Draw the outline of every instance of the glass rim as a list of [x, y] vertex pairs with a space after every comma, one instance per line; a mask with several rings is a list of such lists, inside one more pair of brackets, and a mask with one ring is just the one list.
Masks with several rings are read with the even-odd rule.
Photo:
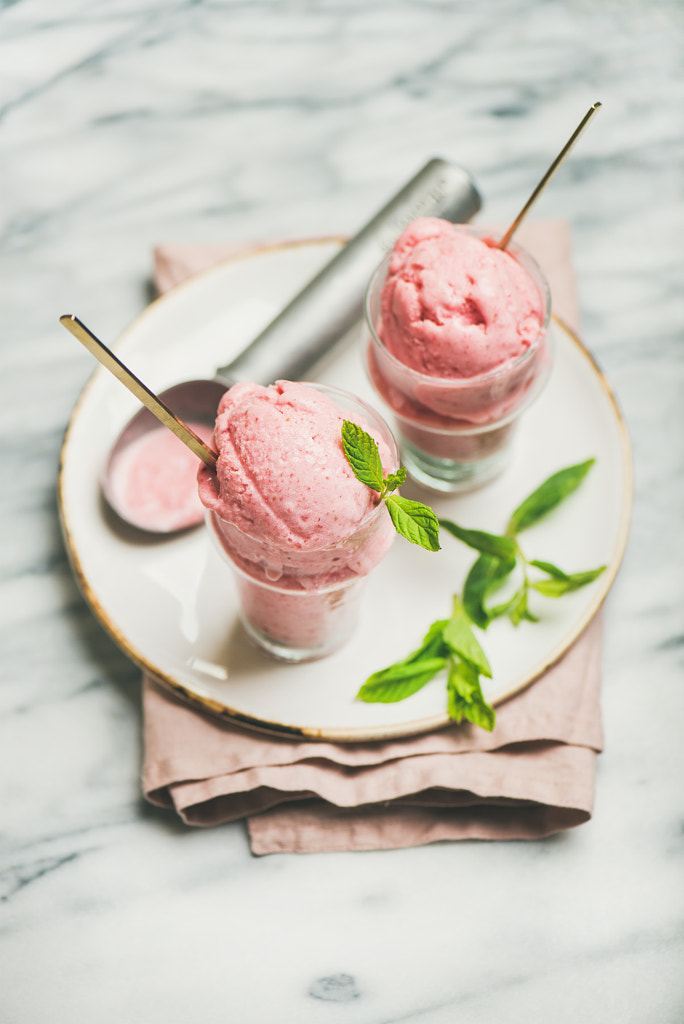
[[[519, 261], [525, 270], [530, 273], [540, 293], [544, 315], [538, 334], [528, 348], [520, 355], [488, 371], [468, 377], [439, 377], [416, 370], [400, 360], [388, 350], [377, 332], [371, 316], [370, 303], [381, 273], [387, 271], [393, 251], [386, 253], [371, 275], [364, 297], [364, 314], [366, 325], [370, 331], [372, 340], [382, 351], [385, 357], [400, 371], [412, 375], [417, 380], [433, 387], [456, 388], [460, 389], [485, 384], [506, 376], [529, 360], [540, 349], [546, 338], [551, 318], [551, 293], [545, 274], [534, 257], [525, 249], [516, 243], [509, 243], [505, 250], [516, 258], [523, 257]], [[479, 238], [492, 238], [493, 231], [469, 224], [452, 224], [454, 228]]]

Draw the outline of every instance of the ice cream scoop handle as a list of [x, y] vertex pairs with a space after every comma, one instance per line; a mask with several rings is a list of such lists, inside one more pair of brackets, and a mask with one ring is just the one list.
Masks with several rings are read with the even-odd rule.
[[438, 216], [453, 222], [466, 222], [480, 209], [481, 200], [472, 180], [464, 169], [440, 158], [434, 158], [427, 163], [314, 277], [264, 330], [230, 363], [217, 371], [217, 376], [228, 381], [247, 380], [267, 385], [278, 379], [300, 380], [307, 378], [312, 367], [335, 346], [362, 316], [365, 288], [373, 272], [407, 224], [421, 216]]
[[107, 369], [134, 394], [137, 399], [165, 426], [173, 432], [187, 447], [211, 469], [216, 469], [217, 455], [184, 423], [170, 410], [160, 398], [156, 395], [102, 342], [73, 314], [60, 315], [60, 321], [88, 350]]

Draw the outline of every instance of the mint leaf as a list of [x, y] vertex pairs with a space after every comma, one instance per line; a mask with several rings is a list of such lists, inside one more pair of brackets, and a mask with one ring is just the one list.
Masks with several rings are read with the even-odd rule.
[[496, 617], [494, 610], [485, 607], [485, 599], [499, 588], [516, 566], [516, 558], [500, 559], [482, 553], [473, 564], [467, 576], [464, 586], [462, 598], [465, 611], [473, 623], [481, 628], [486, 629], [492, 618]]
[[525, 583], [513, 597], [505, 611], [513, 625], [516, 627], [524, 620], [535, 622], [539, 621], [538, 617], [533, 614], [529, 609], [528, 604], [528, 585], [526, 581]]
[[377, 444], [371, 436], [353, 421], [344, 420], [342, 427], [342, 442], [344, 453], [357, 479], [378, 493], [385, 501], [393, 524], [397, 532], [411, 542], [431, 551], [439, 551], [439, 522], [433, 510], [422, 503], [389, 493], [405, 482], [407, 471], [402, 466], [396, 473], [391, 473], [385, 478]]
[[449, 666], [447, 681], [447, 706], [449, 717], [458, 724], [464, 719], [491, 732], [495, 724], [495, 710], [484, 700], [477, 670], [473, 665], [453, 658]]
[[487, 609], [490, 622], [498, 618], [505, 616], [509, 616], [514, 604], [519, 600], [519, 592], [517, 592], [513, 597], [506, 601], [497, 605], [491, 607]]
[[[578, 487], [596, 460], [591, 459], [553, 474], [516, 508], [503, 535], [462, 527], [450, 520], [440, 520], [428, 506], [390, 493], [405, 483], [405, 468], [384, 477], [376, 442], [355, 424], [345, 420], [343, 428], [343, 448], [356, 476], [384, 500], [396, 530], [411, 542], [434, 551], [439, 550], [440, 525], [460, 541], [480, 552], [465, 580], [462, 600], [454, 594], [451, 618], [432, 622], [419, 647], [405, 658], [369, 676], [356, 697], [367, 702], [397, 702], [414, 694], [447, 667], [447, 705], [450, 718], [458, 723], [465, 719], [489, 731], [495, 726], [495, 710], [484, 700], [480, 676], [492, 677], [491, 666], [470, 624], [486, 628], [494, 618], [506, 615], [516, 627], [523, 621], [539, 621], [528, 605], [530, 589], [554, 599], [594, 581], [607, 567], [569, 574], [550, 561], [526, 559], [515, 536], [547, 515]], [[493, 607], [486, 600], [501, 587], [518, 565], [522, 564], [522, 584], [512, 597]], [[533, 581], [528, 578], [528, 566], [544, 573], [547, 578]]]
[[419, 691], [446, 665], [445, 658], [424, 658], [413, 662], [400, 662], [372, 674], [361, 687], [356, 696], [362, 701], [372, 703], [389, 703], [401, 701]]
[[443, 636], [443, 631], [449, 620], [444, 619], [433, 622], [426, 633], [420, 647], [409, 655], [404, 661], [404, 663], [414, 662], [418, 660], [433, 657], [442, 657], [446, 658], [449, 654], [449, 650], [444, 641]]
[[553, 474], [546, 480], [514, 510], [505, 532], [511, 536], [515, 535], [532, 526], [560, 504], [563, 500], [577, 489], [595, 462], [594, 457], [582, 463], [568, 467]]
[[388, 474], [383, 483], [383, 487], [384, 495], [388, 494], [401, 486], [405, 482], [407, 475], [407, 471], [403, 466], [395, 473]]
[[372, 674], [363, 685], [357, 694], [357, 698], [365, 702], [395, 702], [406, 698], [419, 690], [428, 682], [445, 666], [449, 651], [443, 640], [443, 630], [448, 620], [444, 619], [432, 623], [425, 635], [420, 646], [404, 659]]
[[379, 493], [383, 490], [383, 469], [376, 441], [357, 424], [351, 421], [345, 420], [342, 426], [342, 442], [345, 455], [357, 479]]
[[440, 549], [439, 538], [439, 522], [433, 510], [421, 503], [396, 495], [390, 495], [385, 500], [391, 518], [397, 532], [411, 542], [431, 551], [436, 551]]
[[568, 575], [562, 570], [550, 562], [539, 560], [533, 560], [528, 563], [555, 578], [562, 579], [567, 579]]
[[452, 651], [474, 666], [484, 675], [491, 678], [492, 674], [491, 668], [485, 654], [475, 636], [464, 608], [457, 595], [453, 596], [453, 612], [443, 631], [444, 641]]
[[551, 579], [538, 581], [530, 584], [532, 588], [547, 597], [556, 598], [577, 590], [592, 582], [602, 574], [607, 566], [602, 566], [597, 569], [563, 576], [555, 576]]
[[515, 559], [517, 548], [511, 537], [493, 534], [478, 530], [462, 528], [451, 520], [439, 519], [440, 526], [467, 545], [483, 553], [502, 559]]

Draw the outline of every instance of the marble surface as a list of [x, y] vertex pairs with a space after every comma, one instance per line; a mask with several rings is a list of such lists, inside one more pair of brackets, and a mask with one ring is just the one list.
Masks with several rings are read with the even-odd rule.
[[[183, 0], [0, 0], [0, 234], [2, 479], [0, 797], [0, 1021], [4, 1024], [137, 1021], [260, 1024], [530, 1021], [676, 1024], [684, 1018], [682, 839], [682, 468], [682, 288], [684, 213], [682, 194], [683, 7], [674, 0], [500, 0], [479, 4], [455, 0], [234, 0], [224, 3]], [[251, 857], [242, 824], [195, 832], [140, 799], [141, 719], [139, 673], [98, 627], [72, 579], [58, 529], [55, 484], [61, 437], [71, 409], [92, 368], [90, 358], [57, 323], [58, 314], [73, 310], [111, 339], [150, 301], [151, 249], [160, 241], [232, 241], [350, 233], [429, 157], [440, 153], [468, 166], [482, 191], [488, 217], [510, 220], [583, 111], [598, 98], [605, 108], [535, 209], [535, 216], [564, 216], [572, 225], [586, 340], [615, 388], [631, 433], [636, 467], [634, 518], [625, 563], [607, 603], [603, 698], [607, 749], [599, 760], [595, 817], [578, 830], [543, 842], [445, 844], [389, 853]]]

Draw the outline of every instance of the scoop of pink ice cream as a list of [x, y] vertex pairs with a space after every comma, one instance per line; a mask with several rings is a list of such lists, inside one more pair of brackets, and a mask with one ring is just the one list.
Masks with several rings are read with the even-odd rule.
[[[220, 401], [213, 438], [219, 454], [215, 476], [203, 468], [198, 475], [201, 502], [219, 516], [224, 542], [234, 557], [259, 566], [273, 581], [289, 571], [309, 577], [308, 586], [320, 583], [310, 577], [327, 577], [367, 571], [385, 554], [394, 536], [385, 508], [378, 509], [375, 494], [355, 477], [343, 451], [341, 436], [342, 423], [346, 417], [331, 398], [310, 385], [282, 381], [267, 387], [249, 383], [235, 384]], [[388, 445], [376, 437], [385, 471], [394, 469]]]
[[545, 312], [538, 286], [511, 254], [439, 218], [421, 218], [407, 227], [395, 245], [382, 295], [379, 335], [388, 351], [407, 366], [426, 375], [444, 378], [469, 378], [492, 370], [524, 353], [538, 336]]

